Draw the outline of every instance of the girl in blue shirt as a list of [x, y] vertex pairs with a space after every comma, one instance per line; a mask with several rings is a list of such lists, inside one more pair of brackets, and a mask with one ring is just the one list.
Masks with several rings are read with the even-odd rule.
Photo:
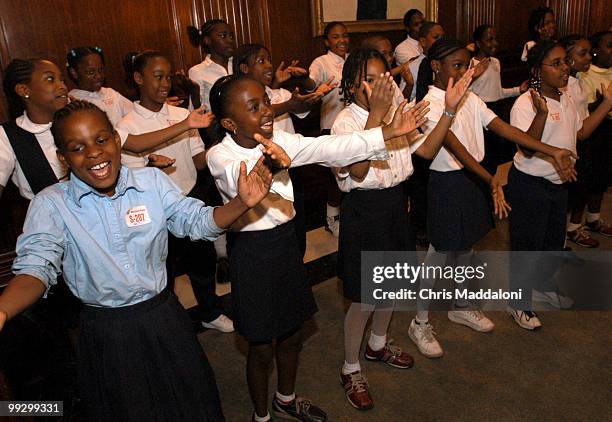
[[212, 370], [191, 326], [190, 320], [172, 292], [166, 286], [167, 230], [178, 236], [212, 240], [244, 213], [264, 198], [269, 190], [272, 178], [270, 171], [259, 161], [247, 176], [246, 165], [241, 165], [238, 195], [222, 207], [212, 208], [193, 198], [186, 198], [164, 173], [152, 168], [130, 169], [121, 166], [120, 141], [105, 113], [90, 103], [75, 100], [55, 114], [52, 130], [58, 149], [58, 157], [72, 172], [71, 180], [48, 187], [35, 197], [30, 206], [23, 233], [18, 240], [17, 255], [13, 268], [15, 276], [0, 298], [0, 326], [38, 300], [56, 281], [62, 267], [67, 285], [85, 305], [80, 317], [79, 360], [79, 388], [88, 420], [189, 420], [224, 421]]

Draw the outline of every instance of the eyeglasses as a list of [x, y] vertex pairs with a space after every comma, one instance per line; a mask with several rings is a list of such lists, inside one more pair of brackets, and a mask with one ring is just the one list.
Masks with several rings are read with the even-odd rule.
[[550, 66], [556, 69], [558, 69], [564, 65], [564, 64], [570, 67], [574, 64], [574, 60], [568, 58], [564, 60], [557, 60], [552, 63], [548, 64], [549, 63], [542, 63], [542, 65]]

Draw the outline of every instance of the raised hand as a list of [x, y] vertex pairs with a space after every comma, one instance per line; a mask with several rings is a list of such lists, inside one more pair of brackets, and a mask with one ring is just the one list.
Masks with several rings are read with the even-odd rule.
[[458, 106], [461, 101], [468, 91], [469, 86], [471, 83], [476, 69], [472, 68], [467, 70], [463, 76], [455, 84], [453, 77], [449, 78], [445, 94], [445, 109], [451, 113], [455, 113]]
[[336, 88], [338, 84], [337, 82], [333, 82], [334, 78], [334, 76], [332, 76], [324, 83], [318, 86], [315, 92], [322, 94], [324, 96], [328, 94], [330, 92], [335, 88]]
[[487, 70], [490, 63], [490, 58], [488, 57], [479, 62], [476, 66], [472, 66], [474, 70], [473, 79], [477, 79], [479, 77]]
[[259, 143], [264, 146], [263, 155], [268, 157], [272, 162], [273, 166], [278, 169], [285, 169], [289, 168], [291, 164], [291, 160], [283, 148], [276, 144], [270, 139], [265, 138], [259, 134], [255, 134], [254, 139]]
[[148, 157], [148, 163], [147, 165], [151, 167], [155, 167], [160, 169], [164, 169], [173, 165], [176, 161], [176, 160], [163, 155], [157, 154], [150, 154]]
[[529, 90], [531, 96], [534, 113], [535, 112], [538, 114], [548, 114], [548, 109], [546, 99], [540, 94], [531, 87]]
[[306, 109], [310, 109], [312, 106], [314, 104], [321, 100], [323, 96], [323, 94], [316, 91], [309, 93], [305, 94], [301, 94], [297, 86], [292, 93], [292, 99], [298, 103], [298, 108], [302, 105], [307, 105]]
[[429, 111], [429, 102], [423, 100], [418, 103], [408, 111], [403, 111], [408, 101], [405, 99], [398, 107], [391, 123], [383, 128], [383, 133], [385, 140], [409, 134], [411, 132], [424, 124], [427, 120], [426, 116]]
[[612, 82], [610, 82], [607, 87], [602, 82], [601, 86], [601, 90], [603, 99], [603, 101], [607, 102], [609, 106], [612, 106]]
[[205, 112], [205, 107], [201, 105], [201, 107], [191, 112], [187, 118], [187, 124], [190, 129], [197, 129], [209, 127], [213, 121], [215, 117], [211, 112]]
[[240, 172], [237, 184], [237, 190], [239, 198], [245, 206], [252, 208], [265, 198], [269, 191], [272, 183], [272, 174], [268, 168], [264, 164], [264, 157], [262, 156], [247, 176], [247, 169], [245, 161], [240, 163]]
[[511, 209], [510, 205], [506, 202], [502, 184], [497, 174], [491, 178], [490, 187], [493, 200], [494, 208], [494, 214], [498, 216], [499, 219], [503, 219], [507, 217], [509, 212]]
[[370, 114], [377, 116], [381, 120], [386, 116], [393, 101], [395, 90], [395, 85], [390, 74], [388, 72], [376, 78], [371, 84], [364, 80], [361, 85], [360, 89], [364, 90], [369, 102]]
[[173, 96], [171, 97], [167, 97], [166, 102], [168, 105], [175, 106], [180, 106], [185, 100], [180, 98], [177, 96]]
[[554, 160], [554, 165], [562, 181], [566, 182], [571, 181], [577, 181], [577, 173], [574, 166], [575, 161], [579, 158], [574, 152], [566, 149], [559, 149], [551, 156]]
[[412, 73], [409, 68], [410, 61], [405, 63], [400, 67], [400, 74], [403, 80], [409, 85], [414, 85], [414, 79], [412, 75]]
[[275, 71], [275, 79], [277, 83], [281, 84], [287, 81], [293, 77], [297, 78], [306, 76], [309, 72], [305, 69], [297, 66], [299, 62], [298, 60], [293, 60], [289, 66], [286, 66], [284, 60]]

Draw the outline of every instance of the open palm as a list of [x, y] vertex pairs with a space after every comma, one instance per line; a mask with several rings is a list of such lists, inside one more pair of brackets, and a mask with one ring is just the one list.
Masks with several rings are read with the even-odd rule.
[[263, 164], [264, 158], [263, 155], [257, 162], [251, 171], [247, 174], [246, 164], [241, 161], [240, 168], [240, 172], [237, 185], [238, 196], [245, 206], [252, 208], [265, 198], [270, 189], [272, 181], [272, 174], [268, 168]]

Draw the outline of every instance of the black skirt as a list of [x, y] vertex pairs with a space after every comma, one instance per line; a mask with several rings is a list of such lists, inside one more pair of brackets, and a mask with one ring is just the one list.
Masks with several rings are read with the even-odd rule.
[[111, 420], [132, 421], [224, 421], [214, 375], [206, 356], [194, 333], [191, 321], [174, 294], [168, 288], [154, 298], [134, 305], [117, 308], [101, 308], [84, 306], [80, 318], [79, 361], [79, 387], [88, 421], [107, 421]]
[[437, 251], [468, 251], [494, 227], [493, 216], [490, 206], [487, 200], [488, 190], [487, 185], [466, 169], [454, 171], [442, 172], [431, 170], [428, 189], [428, 234], [431, 243]]
[[338, 256], [338, 277], [343, 281], [343, 292], [345, 297], [354, 302], [361, 302], [361, 251], [401, 251], [416, 250], [414, 237], [410, 230], [406, 198], [401, 184], [394, 187], [380, 190], [354, 190], [344, 195], [341, 208]]
[[308, 282], [293, 223], [291, 221], [272, 229], [257, 231], [233, 232], [228, 233], [228, 240], [230, 267], [230, 280], [232, 284], [232, 300], [234, 323], [236, 330], [250, 342], [267, 342], [296, 330], [316, 312], [317, 308], [311, 288]]

